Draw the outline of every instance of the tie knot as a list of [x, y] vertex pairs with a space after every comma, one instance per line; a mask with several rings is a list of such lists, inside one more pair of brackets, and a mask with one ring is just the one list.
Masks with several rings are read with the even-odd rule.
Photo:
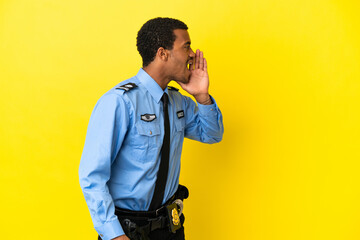
[[165, 93], [164, 93], [161, 99], [165, 105], [166, 104], [168, 103], [168, 95]]

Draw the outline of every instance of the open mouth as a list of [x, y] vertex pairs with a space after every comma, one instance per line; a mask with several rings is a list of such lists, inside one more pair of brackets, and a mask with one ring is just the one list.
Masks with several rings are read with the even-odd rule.
[[193, 63], [192, 63], [191, 59], [190, 61], [188, 61], [187, 65], [186, 65], [188, 70], [191, 71], [191, 69], [189, 68], [191, 68]]

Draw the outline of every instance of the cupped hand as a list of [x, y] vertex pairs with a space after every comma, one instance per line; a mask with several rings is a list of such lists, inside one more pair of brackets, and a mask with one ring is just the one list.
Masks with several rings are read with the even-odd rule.
[[201, 103], [209, 99], [208, 89], [209, 87], [209, 78], [207, 70], [207, 62], [203, 55], [203, 52], [198, 49], [196, 50], [195, 61], [195, 65], [194, 67], [194, 63], [190, 65], [191, 75], [189, 80], [187, 83], [183, 83], [179, 82], [178, 83], [182, 88], [190, 94], [194, 96], [197, 101]]

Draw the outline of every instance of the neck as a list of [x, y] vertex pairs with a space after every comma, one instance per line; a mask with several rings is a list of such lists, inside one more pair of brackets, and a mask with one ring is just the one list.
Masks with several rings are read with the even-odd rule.
[[169, 79], [166, 75], [164, 68], [161, 68], [151, 64], [150, 64], [142, 69], [150, 75], [164, 91], [171, 79]]

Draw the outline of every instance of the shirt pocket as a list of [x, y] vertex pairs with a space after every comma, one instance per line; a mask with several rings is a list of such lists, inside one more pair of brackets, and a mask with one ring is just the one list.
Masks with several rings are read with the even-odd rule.
[[145, 157], [139, 158], [139, 161], [145, 162], [154, 161], [156, 160], [157, 154], [160, 150], [161, 146], [160, 144], [161, 132], [159, 124], [156, 122], [146, 122], [140, 121], [136, 123], [135, 124], [136, 131], [137, 135], [133, 138], [133, 145], [135, 149], [142, 149]]
[[185, 126], [185, 118], [179, 118], [181, 119], [176, 119], [175, 122], [175, 129], [176, 133], [180, 133], [184, 132]]

